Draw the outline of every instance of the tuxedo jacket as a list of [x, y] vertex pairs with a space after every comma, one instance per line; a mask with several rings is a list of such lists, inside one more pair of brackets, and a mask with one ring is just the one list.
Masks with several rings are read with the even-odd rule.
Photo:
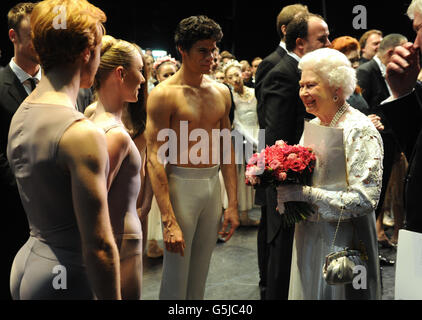
[[80, 88], [78, 94], [76, 103], [76, 107], [79, 112], [84, 113], [85, 110], [87, 106], [89, 106], [94, 100], [94, 98], [91, 89], [87, 88]]
[[380, 106], [379, 107], [380, 111], [388, 120], [397, 139], [409, 162], [409, 166], [407, 176], [405, 180], [404, 197], [406, 217], [406, 228], [409, 230], [422, 233], [422, 216], [421, 205], [422, 183], [422, 86], [418, 83], [411, 94]]
[[383, 186], [376, 214], [378, 215], [381, 210], [394, 161], [395, 154], [400, 151], [400, 147], [389, 122], [383, 115], [383, 114], [377, 111], [377, 107], [379, 104], [390, 96], [386, 82], [376, 61], [373, 59], [357, 68], [357, 77], [359, 86], [362, 88], [362, 94], [369, 106], [369, 114], [373, 113], [379, 115], [384, 126], [384, 130], [380, 132], [383, 141], [384, 149], [384, 158], [383, 163], [384, 167], [383, 174]]
[[[286, 54], [286, 50], [279, 46], [278, 46], [276, 50], [262, 60], [257, 69], [255, 76], [255, 94], [257, 101], [257, 112], [259, 125], [262, 130], [265, 126], [264, 122], [264, 117], [263, 113], [264, 107], [260, 96], [262, 87], [263, 81], [265, 77], [269, 72], [282, 58]], [[263, 206], [266, 205], [266, 198], [265, 189], [259, 188], [259, 186], [256, 190], [255, 199], [255, 204]]]
[[385, 80], [377, 63], [374, 59], [373, 59], [359, 66], [356, 71], [357, 78], [359, 86], [362, 88], [362, 95], [369, 105], [370, 109], [377, 107], [383, 100], [387, 99], [390, 95]]
[[361, 57], [359, 60], [359, 65], [361, 65], [365, 63], [371, 61], [365, 58]]
[[393, 156], [394, 150], [393, 146], [397, 143], [388, 120], [384, 118], [383, 114], [378, 112], [377, 106], [383, 101], [389, 97], [390, 95], [386, 82], [376, 61], [373, 59], [359, 66], [356, 72], [359, 86], [362, 88], [362, 95], [369, 105], [369, 114], [373, 113], [379, 115], [385, 128], [381, 133], [385, 148], [388, 143], [390, 148], [386, 151], [391, 150], [391, 154], [387, 155], [387, 157]]
[[2, 191], [8, 186], [16, 187], [16, 184], [13, 173], [11, 171], [7, 160], [6, 151], [9, 129], [11, 120], [14, 114], [22, 102], [28, 95], [20, 81], [12, 70], [8, 64], [7, 66], [0, 70], [0, 182]]
[[[263, 83], [261, 95], [261, 101], [264, 106], [262, 123], [264, 124], [265, 134], [265, 145], [272, 145], [278, 140], [282, 139], [289, 144], [298, 144], [303, 132], [305, 118], [312, 118], [315, 117], [307, 113], [303, 104], [299, 97], [299, 87], [300, 73], [297, 60], [286, 54], [268, 74], [265, 78]], [[271, 187], [266, 189], [267, 201], [267, 241], [271, 242], [277, 234], [281, 226], [280, 214], [276, 211], [277, 203], [276, 189]]]
[[[262, 114], [264, 105], [262, 105], [260, 96], [263, 82], [264, 79], [269, 72], [284, 56], [286, 52], [282, 47], [278, 46], [276, 50], [262, 60], [257, 69], [255, 76], [255, 94], [257, 101], [257, 110], [259, 123], [261, 128], [265, 125], [262, 123], [260, 119], [263, 119]], [[261, 118], [260, 116], [261, 113]]]
[[2, 222], [5, 227], [0, 236], [0, 241], [4, 244], [2, 258], [0, 262], [0, 299], [10, 299], [9, 280], [10, 270], [15, 256], [22, 245], [28, 240], [29, 234], [29, 229], [26, 216], [19, 194], [13, 172], [11, 170], [7, 158], [6, 151], [9, 129], [11, 120], [15, 112], [23, 100], [27, 97], [27, 93], [19, 80], [11, 69], [9, 65], [0, 70], [0, 194], [2, 198], [0, 211], [2, 214]]

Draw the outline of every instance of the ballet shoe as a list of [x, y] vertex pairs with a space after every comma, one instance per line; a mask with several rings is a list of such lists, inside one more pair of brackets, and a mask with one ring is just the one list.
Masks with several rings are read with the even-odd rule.
[[148, 240], [147, 251], [147, 256], [150, 258], [157, 258], [162, 257], [164, 252], [162, 248], [160, 248], [156, 240]]

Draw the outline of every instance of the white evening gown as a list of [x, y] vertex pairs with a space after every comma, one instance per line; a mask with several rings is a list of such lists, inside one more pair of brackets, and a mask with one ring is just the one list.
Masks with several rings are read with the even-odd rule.
[[[258, 135], [259, 127], [257, 113], [257, 101], [255, 96], [254, 89], [244, 86], [244, 89], [246, 93], [245, 98], [233, 91], [233, 98], [235, 106], [233, 123], [234, 129], [241, 133], [249, 143], [253, 144], [256, 146], [258, 142]], [[242, 163], [236, 165], [237, 171], [237, 183], [238, 205], [238, 211], [246, 211], [252, 209], [254, 205], [254, 201], [255, 191], [253, 187], [245, 185], [245, 173], [246, 167], [244, 153], [242, 149]], [[238, 153], [240, 150], [236, 150]]]
[[[289, 299], [297, 300], [361, 300], [381, 299], [380, 274], [377, 239], [375, 223], [375, 211], [381, 190], [383, 149], [380, 135], [367, 117], [356, 109], [350, 107], [338, 127], [343, 128], [343, 139], [346, 161], [348, 187], [344, 190], [327, 190], [321, 187], [322, 195], [315, 204], [318, 211], [309, 219], [296, 224], [293, 247], [289, 293]], [[328, 285], [322, 275], [322, 268], [325, 261], [325, 256], [332, 251], [331, 245], [339, 217], [341, 207], [344, 207], [343, 218], [335, 242], [334, 251], [342, 250], [344, 247], [357, 248], [363, 243], [369, 258], [367, 262], [366, 287], [361, 283], [362, 288], [356, 290], [352, 284], [342, 285]], [[320, 124], [320, 120], [316, 118], [310, 122]]]

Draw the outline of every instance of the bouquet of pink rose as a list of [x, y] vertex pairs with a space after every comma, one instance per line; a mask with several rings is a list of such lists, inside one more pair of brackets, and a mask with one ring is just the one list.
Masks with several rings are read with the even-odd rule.
[[[246, 184], [256, 187], [278, 186], [282, 184], [289, 184], [294, 183], [304, 185], [309, 185], [312, 173], [315, 166], [316, 159], [315, 155], [311, 149], [298, 145], [289, 145], [280, 139], [273, 146], [268, 146], [259, 153], [253, 154], [246, 167], [245, 178]], [[300, 221], [305, 219], [314, 212], [310, 204], [303, 202], [285, 202], [285, 211], [282, 215], [283, 226], [291, 226]]]

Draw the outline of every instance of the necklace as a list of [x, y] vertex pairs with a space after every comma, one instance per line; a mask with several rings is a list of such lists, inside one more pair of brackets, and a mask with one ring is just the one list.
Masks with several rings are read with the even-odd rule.
[[329, 125], [329, 127], [334, 127], [338, 124], [337, 123], [341, 117], [346, 111], [347, 110], [349, 105], [348, 105], [346, 101], [338, 110], [331, 121]]
[[241, 94], [240, 94], [237, 92], [233, 90], [233, 91], [240, 99], [244, 101], [248, 101], [252, 96], [248, 89], [244, 87], [244, 92]]

